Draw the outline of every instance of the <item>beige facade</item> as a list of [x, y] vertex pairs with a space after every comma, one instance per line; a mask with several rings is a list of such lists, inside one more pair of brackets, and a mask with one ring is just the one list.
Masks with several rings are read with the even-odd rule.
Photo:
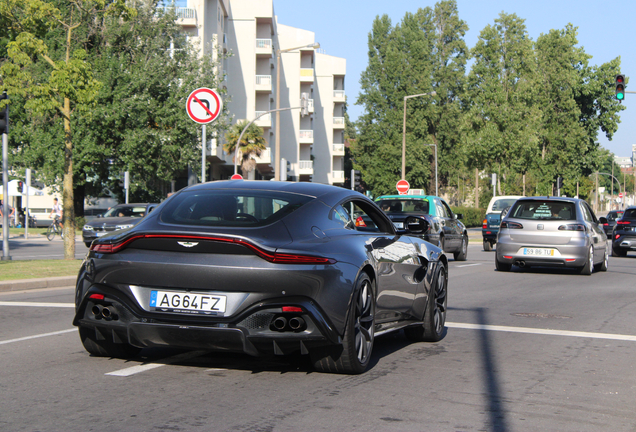
[[[344, 180], [344, 86], [347, 60], [324, 54], [306, 46], [317, 43], [313, 32], [277, 23], [272, 0], [187, 0], [187, 7], [178, 8], [179, 21], [191, 42], [198, 46], [202, 53], [216, 55], [217, 49], [231, 54], [220, 64], [219, 73], [224, 73], [228, 97], [224, 102], [235, 123], [241, 120], [253, 120], [263, 113], [254, 123], [261, 127], [268, 147], [256, 160], [257, 168], [248, 178], [273, 178], [276, 158], [284, 158], [290, 162], [290, 176], [296, 181], [311, 181], [330, 184], [342, 184]], [[208, 180], [226, 179], [233, 174], [232, 156], [222, 150], [223, 137], [208, 137]], [[280, 125], [276, 125], [276, 113], [263, 114], [276, 108], [276, 84], [278, 74], [280, 78], [280, 108], [299, 107], [302, 93], [308, 93], [310, 114], [302, 116], [299, 108], [280, 112]], [[276, 133], [280, 133], [280, 155], [275, 154]], [[280, 49], [280, 69], [277, 69], [277, 53]], [[285, 51], [301, 46], [306, 48]]]

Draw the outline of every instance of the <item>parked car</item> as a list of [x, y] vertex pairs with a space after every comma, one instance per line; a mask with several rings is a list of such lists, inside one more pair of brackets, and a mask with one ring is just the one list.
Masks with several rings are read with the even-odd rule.
[[609, 251], [606, 238], [602, 225], [606, 218], [597, 218], [589, 205], [583, 199], [551, 197], [526, 197], [517, 200], [501, 223], [497, 243], [495, 263], [497, 271], [509, 271], [513, 264], [520, 267], [543, 266], [578, 268], [581, 274], [589, 275], [594, 270], [607, 271]]
[[[468, 236], [466, 228], [460, 220], [464, 216], [460, 214], [454, 214], [446, 202], [441, 197], [425, 195], [387, 195], [378, 197], [376, 201], [398, 229], [408, 228], [412, 233], [417, 232], [420, 237], [427, 241], [437, 245], [446, 252], [452, 252], [456, 260], [463, 261], [467, 259]], [[406, 217], [417, 217], [411, 219], [411, 226], [405, 224]]]
[[522, 196], [511, 196], [498, 196], [494, 197], [490, 200], [482, 226], [483, 247], [484, 251], [491, 251], [497, 240], [497, 235], [499, 231], [499, 227], [501, 220], [502, 211], [510, 208], [518, 198], [522, 198]]
[[[95, 239], [79, 271], [76, 293], [76, 313], [74, 321], [85, 349], [94, 356], [132, 357], [143, 347], [172, 347], [245, 352], [249, 354], [308, 354], [317, 370], [340, 373], [362, 373], [368, 366], [376, 335], [403, 329], [408, 338], [415, 341], [439, 341], [444, 335], [447, 304], [447, 259], [440, 248], [414, 236], [398, 233], [388, 217], [373, 202], [362, 194], [339, 187], [310, 183], [231, 180], [199, 184], [183, 189], [170, 197], [133, 227]], [[365, 219], [364, 226], [356, 225], [354, 215]]]
[[613, 211], [609, 211], [606, 217], [607, 222], [603, 224], [604, 232], [605, 230], [606, 235], [610, 238], [615, 225], [616, 225], [616, 221], [622, 217], [624, 213], [624, 210], [617, 210]]
[[85, 224], [82, 231], [83, 240], [87, 248], [90, 247], [93, 240], [107, 234], [120, 230], [133, 227], [158, 204], [154, 203], [138, 203], [136, 204], [121, 204], [111, 208], [102, 215], [98, 214], [96, 218]]
[[617, 220], [611, 235], [612, 256], [626, 257], [628, 251], [636, 251], [636, 206], [627, 208], [621, 218]]

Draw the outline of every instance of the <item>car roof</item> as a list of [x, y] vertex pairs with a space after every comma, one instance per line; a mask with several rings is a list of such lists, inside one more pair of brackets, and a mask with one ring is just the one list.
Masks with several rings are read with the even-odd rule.
[[547, 200], [554, 201], [571, 202], [575, 203], [577, 202], [584, 201], [583, 199], [579, 198], [566, 197], [546, 196], [533, 196], [531, 197], [523, 197], [518, 199], [518, 201], [537, 200]]

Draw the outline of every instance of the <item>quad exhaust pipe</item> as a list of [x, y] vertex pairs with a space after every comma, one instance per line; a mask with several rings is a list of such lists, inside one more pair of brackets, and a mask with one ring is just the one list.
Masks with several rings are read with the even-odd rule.
[[279, 316], [273, 322], [273, 326], [276, 330], [280, 331], [284, 330], [287, 324], [287, 320], [285, 317]]
[[118, 316], [114, 308], [105, 306], [95, 305], [91, 308], [91, 312], [96, 319], [103, 319], [108, 321], [113, 320], [117, 320]]
[[302, 317], [298, 316], [294, 316], [288, 319], [283, 316], [278, 316], [271, 322], [270, 326], [271, 330], [282, 332], [289, 331], [298, 332], [303, 331], [306, 327], [305, 321]]
[[521, 268], [524, 268], [526, 266], [526, 262], [522, 260], [520, 260], [516, 262], [516, 265]]
[[305, 326], [305, 322], [303, 318], [299, 317], [294, 317], [289, 320], [289, 326], [292, 330], [297, 331], [298, 331], [302, 330]]

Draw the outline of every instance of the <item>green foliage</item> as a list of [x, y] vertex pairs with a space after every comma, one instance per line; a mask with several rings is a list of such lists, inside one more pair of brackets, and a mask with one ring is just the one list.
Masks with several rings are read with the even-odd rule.
[[247, 178], [248, 173], [255, 169], [256, 163], [252, 156], [259, 156], [266, 148], [267, 142], [262, 135], [263, 133], [262, 129], [254, 123], [250, 124], [241, 137], [242, 132], [248, 124], [248, 120], [243, 120], [233, 125], [228, 131], [225, 136], [226, 142], [224, 149], [227, 153], [235, 154], [236, 145], [240, 138], [239, 150], [241, 154], [241, 168], [244, 178]]
[[462, 214], [463, 216], [462, 223], [468, 228], [481, 226], [486, 214], [486, 209], [482, 208], [466, 207], [457, 207], [451, 206], [451, 210], [456, 214]]

